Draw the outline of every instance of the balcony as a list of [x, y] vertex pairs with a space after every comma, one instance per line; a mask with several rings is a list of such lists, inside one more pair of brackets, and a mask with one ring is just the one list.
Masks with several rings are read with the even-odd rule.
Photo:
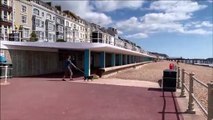
[[0, 18], [0, 24], [6, 26], [12, 26], [12, 20], [10, 20], [6, 18]]
[[0, 3], [0, 10], [9, 11], [7, 12], [12, 12], [12, 7], [5, 4]]

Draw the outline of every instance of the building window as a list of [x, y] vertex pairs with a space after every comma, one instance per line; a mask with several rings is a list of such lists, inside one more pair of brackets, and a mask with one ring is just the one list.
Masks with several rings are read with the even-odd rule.
[[41, 21], [41, 26], [43, 29], [44, 25], [44, 21]]
[[60, 23], [60, 19], [57, 18], [57, 23]]
[[44, 12], [42, 12], [42, 17], [44, 17]]
[[9, 34], [8, 33], [8, 30], [6, 25], [4, 28], [5, 30], [5, 35]]
[[33, 12], [34, 14], [39, 16], [39, 10], [35, 8], [34, 7]]
[[22, 23], [26, 23], [26, 19], [27, 20], [26, 16], [22, 16]]
[[50, 20], [51, 20], [51, 15], [49, 14], [47, 14], [46, 18]]
[[59, 30], [62, 34], [63, 30], [63, 26], [58, 26], [58, 32]]
[[69, 26], [69, 22], [67, 21], [66, 21], [66, 26], [70, 27]]
[[38, 27], [40, 26], [40, 20], [39, 19], [35, 19], [35, 26]]
[[53, 17], [53, 20], [55, 20], [55, 17]]
[[4, 11], [4, 21], [5, 21], [9, 20], [7, 18], [7, 11]]
[[48, 40], [52, 40], [53, 37], [52, 34], [48, 34]]
[[4, 0], [3, 4], [7, 5], [7, 0]]
[[43, 39], [44, 39], [44, 32], [40, 32], [40, 38]]
[[29, 38], [29, 29], [25, 28], [23, 30], [23, 37], [25, 38]]
[[25, 13], [26, 13], [26, 8], [27, 10], [26, 6], [22, 5], [22, 12]]
[[53, 24], [49, 23], [48, 24], [48, 31], [54, 31], [55, 28]]

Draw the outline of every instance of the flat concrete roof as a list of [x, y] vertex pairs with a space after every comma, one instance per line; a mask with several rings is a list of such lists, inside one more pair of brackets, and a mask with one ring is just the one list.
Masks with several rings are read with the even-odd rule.
[[80, 42], [76, 43], [70, 42], [24, 42], [6, 41], [1, 41], [1, 49], [14, 49], [31, 50], [36, 50], [36, 48], [39, 48], [41, 52], [42, 51], [56, 51], [59, 49], [76, 50], [83, 50], [88, 49], [92, 51], [100, 52], [103, 51], [113, 53], [126, 54], [140, 56], [144, 56], [153, 58], [157, 58], [154, 56], [152, 56], [145, 53], [142, 53], [123, 48], [108, 44], [102, 43], [92, 43]]

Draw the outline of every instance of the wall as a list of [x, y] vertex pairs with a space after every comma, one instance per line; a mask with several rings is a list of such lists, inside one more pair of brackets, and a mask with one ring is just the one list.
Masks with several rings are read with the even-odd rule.
[[13, 64], [13, 76], [28, 76], [45, 74], [59, 72], [61, 71], [61, 69], [58, 56], [59, 56], [57, 52], [47, 52], [35, 51], [17, 50], [4, 50], [7, 60]]

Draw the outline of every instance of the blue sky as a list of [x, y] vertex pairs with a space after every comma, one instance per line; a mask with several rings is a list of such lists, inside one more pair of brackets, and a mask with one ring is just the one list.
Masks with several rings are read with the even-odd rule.
[[117, 28], [119, 32], [120, 36], [136, 43], [146, 50], [149, 51], [158, 52], [167, 54], [172, 57], [199, 58], [206, 58], [213, 57], [213, 39], [212, 35], [213, 29], [213, 0], [198, 0], [200, 1], [192, 0], [179, 0], [177, 1], [173, 0], [145, 1], [141, 1], [137, 0], [131, 1], [121, 1], [117, 0], [103, 1], [91, 1], [87, 0], [79, 1], [54, 1], [54, 5], [61, 5], [63, 10], [68, 9], [72, 11], [81, 17], [87, 20], [101, 25], [107, 27], [111, 26]]

